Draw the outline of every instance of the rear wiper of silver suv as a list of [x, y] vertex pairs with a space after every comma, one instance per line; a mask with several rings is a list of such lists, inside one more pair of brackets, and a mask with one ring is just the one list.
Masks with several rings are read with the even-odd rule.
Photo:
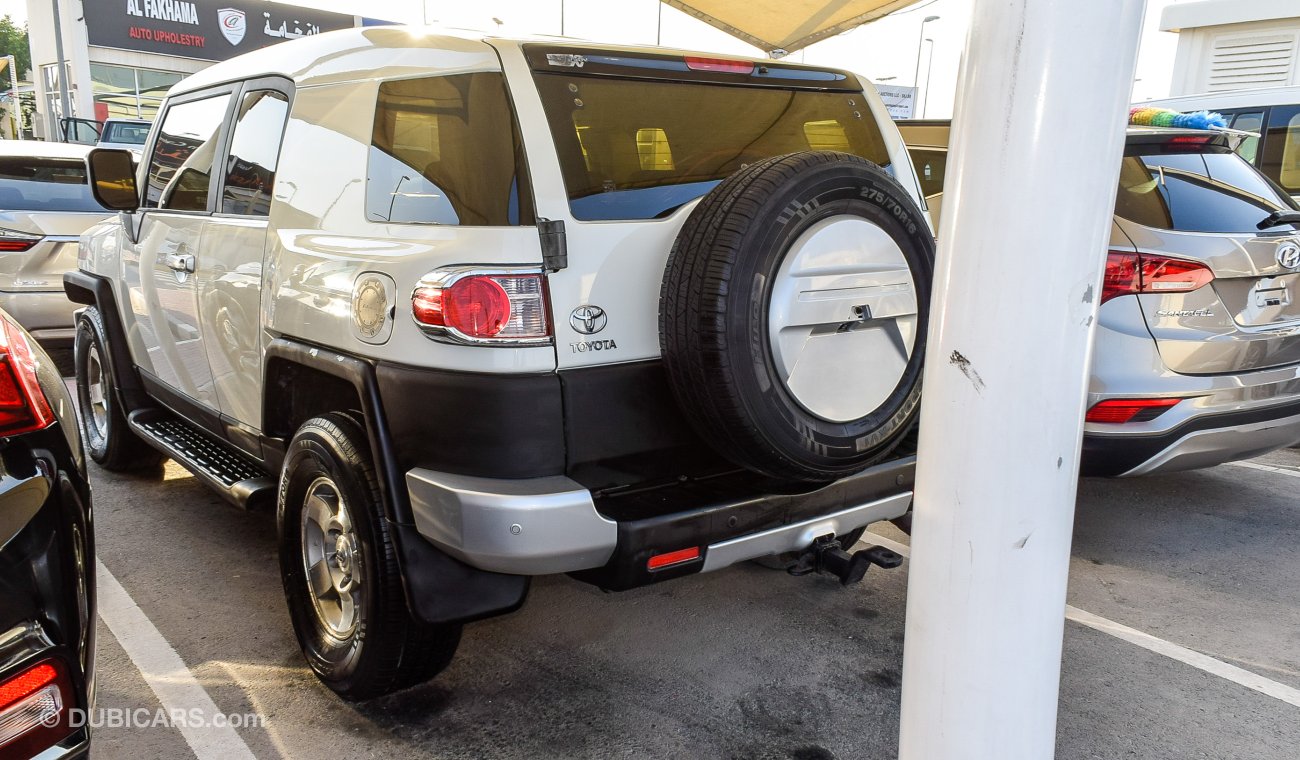
[[1256, 225], [1259, 230], [1264, 230], [1279, 226], [1283, 224], [1292, 223], [1300, 224], [1300, 211], [1290, 210], [1279, 210], [1272, 213]]

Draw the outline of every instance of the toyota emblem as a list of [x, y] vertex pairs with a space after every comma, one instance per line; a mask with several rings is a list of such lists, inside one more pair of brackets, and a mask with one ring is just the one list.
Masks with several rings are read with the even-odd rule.
[[573, 330], [582, 334], [589, 335], [597, 333], [604, 329], [607, 323], [607, 316], [604, 310], [600, 307], [592, 305], [581, 305], [573, 310], [570, 315], [569, 321]]
[[1279, 265], [1288, 269], [1295, 269], [1300, 268], [1300, 246], [1292, 242], [1287, 242], [1278, 246], [1276, 253], [1276, 260]]

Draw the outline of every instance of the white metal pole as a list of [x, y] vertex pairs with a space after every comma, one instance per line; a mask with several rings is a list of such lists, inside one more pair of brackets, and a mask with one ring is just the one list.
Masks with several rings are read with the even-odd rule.
[[1144, 0], [976, 0], [959, 82], [924, 379], [903, 676], [900, 753], [902, 760], [1040, 760], [1054, 756], [1064, 609], [1084, 403], [1101, 271], [1110, 227]]
[[930, 84], [932, 71], [934, 47], [935, 45], [933, 38], [927, 38], [924, 40], [930, 44], [927, 66], [927, 76], [925, 81], [924, 96], [921, 103], [921, 111], [920, 118], [925, 119], [928, 102], [928, 95]]
[[67, 136], [64, 131], [62, 119], [72, 118], [69, 89], [70, 85], [67, 68], [65, 64], [61, 12], [59, 0], [52, 0], [53, 19], [56, 48], [56, 62], [60, 96], [60, 105], [62, 112], [60, 120], [56, 125], [56, 130], [60, 141], [67, 141]]

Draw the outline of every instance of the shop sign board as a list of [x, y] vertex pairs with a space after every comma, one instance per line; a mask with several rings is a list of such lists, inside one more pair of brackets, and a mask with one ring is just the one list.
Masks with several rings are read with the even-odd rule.
[[96, 0], [83, 5], [89, 45], [215, 61], [223, 60], [282, 41], [355, 26], [355, 16], [289, 5], [251, 0]]
[[892, 119], [912, 119], [915, 111], [914, 105], [917, 92], [916, 87], [881, 84], [876, 83], [875, 86], [885, 105]]

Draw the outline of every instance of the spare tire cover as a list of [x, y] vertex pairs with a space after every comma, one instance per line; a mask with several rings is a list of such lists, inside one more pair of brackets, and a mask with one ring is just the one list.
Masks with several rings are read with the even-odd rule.
[[919, 207], [887, 172], [860, 157], [828, 151], [810, 151], [776, 157], [740, 170], [703, 197], [680, 231], [669, 258], [660, 300], [660, 333], [664, 362], [675, 396], [698, 433], [720, 453], [745, 468], [779, 478], [822, 482], [852, 474], [883, 458], [908, 433], [918, 410], [935, 242]]

